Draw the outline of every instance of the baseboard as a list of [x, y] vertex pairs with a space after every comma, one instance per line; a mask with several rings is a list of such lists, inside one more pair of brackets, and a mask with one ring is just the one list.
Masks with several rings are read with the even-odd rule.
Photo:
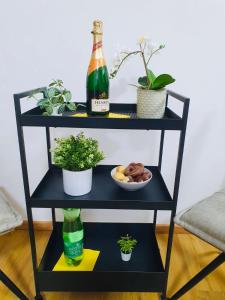
[[[45, 231], [49, 231], [52, 230], [52, 222], [50, 221], [34, 221], [33, 224], [35, 230]], [[167, 224], [157, 224], [156, 229], [157, 233], [164, 234], [168, 233], [169, 227], [169, 225]], [[181, 227], [177, 225], [175, 225], [174, 232], [176, 234], [187, 234], [188, 232], [184, 229]], [[17, 230], [28, 230], [28, 221], [26, 220], [24, 220], [22, 226], [21, 224], [18, 228], [17, 226]]]

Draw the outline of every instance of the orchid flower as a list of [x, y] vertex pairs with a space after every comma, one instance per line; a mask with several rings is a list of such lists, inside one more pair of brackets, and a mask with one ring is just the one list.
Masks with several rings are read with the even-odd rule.
[[154, 74], [149, 68], [149, 64], [151, 59], [155, 54], [159, 54], [162, 49], [165, 48], [165, 44], [155, 45], [148, 37], [143, 36], [138, 39], [137, 46], [138, 44], [138, 49], [133, 51], [128, 49], [122, 50], [116, 55], [112, 69], [110, 71], [110, 77], [111, 79], [115, 77], [123, 63], [128, 60], [128, 58], [134, 55], [140, 54], [144, 65], [146, 76], [140, 77], [138, 81], [142, 88], [149, 89], [159, 89], [175, 81], [170, 75], [166, 74], [162, 74], [157, 77]]

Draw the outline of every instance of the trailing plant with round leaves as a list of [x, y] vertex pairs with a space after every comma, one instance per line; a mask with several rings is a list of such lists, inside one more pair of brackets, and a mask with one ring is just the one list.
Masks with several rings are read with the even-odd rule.
[[59, 138], [55, 139], [56, 143], [56, 147], [50, 151], [53, 152], [53, 160], [56, 166], [66, 170], [73, 171], [81, 171], [89, 169], [95, 167], [100, 161], [104, 159], [104, 155], [102, 151], [100, 151], [98, 145], [98, 141], [92, 138], [86, 138], [82, 132], [76, 136], [72, 135], [66, 138]]
[[37, 100], [37, 105], [38, 106], [43, 110], [44, 110], [43, 115], [49, 116], [52, 115], [54, 109], [56, 107], [58, 115], [62, 113], [66, 110], [72, 111], [76, 111], [76, 110], [79, 105], [74, 104], [76, 103], [71, 102], [72, 98], [72, 95], [70, 91], [64, 88], [62, 80], [52, 80], [48, 87], [47, 88], [45, 94], [45, 98], [38, 100], [35, 96], [35, 92], [34, 94], [30, 96], [30, 98], [34, 98]]
[[117, 242], [120, 248], [121, 252], [126, 254], [131, 253], [133, 249], [136, 245], [137, 244], [137, 240], [133, 239], [132, 237], [127, 234], [128, 235], [122, 236], [121, 236], [119, 240]]
[[140, 88], [150, 90], [159, 90], [172, 83], [176, 81], [171, 75], [167, 74], [163, 74], [156, 76], [149, 68], [149, 64], [151, 59], [154, 55], [159, 53], [166, 46], [162, 44], [157, 47], [151, 43], [149, 39], [142, 37], [138, 42], [139, 49], [134, 51], [126, 50], [121, 51], [117, 56], [115, 60], [114, 65], [110, 73], [110, 77], [111, 79], [115, 77], [123, 63], [128, 60], [131, 56], [136, 55], [140, 55], [143, 63], [145, 72], [145, 76], [138, 78], [138, 82], [140, 86], [132, 84], [133, 85]]

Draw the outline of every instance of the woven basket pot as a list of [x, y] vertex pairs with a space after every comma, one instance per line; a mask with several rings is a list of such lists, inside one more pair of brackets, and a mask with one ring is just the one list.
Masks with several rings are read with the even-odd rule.
[[137, 117], [140, 118], [161, 118], [164, 116], [166, 101], [166, 89], [154, 90], [148, 90], [140, 88], [138, 88], [137, 91]]

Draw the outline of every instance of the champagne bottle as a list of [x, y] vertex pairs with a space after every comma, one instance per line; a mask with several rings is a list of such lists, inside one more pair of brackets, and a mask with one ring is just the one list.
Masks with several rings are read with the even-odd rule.
[[88, 114], [93, 115], [105, 115], [109, 113], [109, 79], [107, 67], [104, 59], [102, 47], [102, 22], [97, 20], [93, 22], [93, 32], [92, 30], [93, 38], [93, 47], [92, 54], [90, 62], [88, 69], [86, 86], [87, 96], [87, 110]]
[[84, 237], [83, 229], [83, 225], [81, 221], [80, 214], [80, 209], [74, 208], [66, 208], [68, 209], [63, 209], [64, 213], [63, 233], [64, 249], [64, 254], [65, 260], [68, 265], [79, 265], [82, 260], [83, 256], [83, 235]]

